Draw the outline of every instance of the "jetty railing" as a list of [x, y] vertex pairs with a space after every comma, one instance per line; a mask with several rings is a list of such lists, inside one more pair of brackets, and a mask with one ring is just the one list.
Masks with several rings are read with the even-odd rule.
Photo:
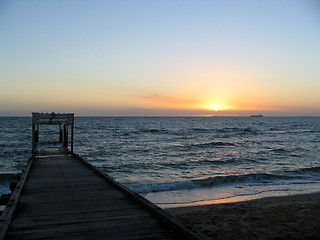
[[10, 198], [9, 198], [5, 208], [1, 215], [0, 216], [0, 239], [4, 239], [4, 237], [7, 231], [13, 217], [13, 214], [16, 209], [18, 202], [19, 199], [22, 192], [23, 188], [31, 167], [31, 165], [35, 158], [35, 157], [34, 153], [28, 160], [27, 164], [19, 177], [18, 182], [16, 182], [15, 187], [15, 188], [11, 190]]

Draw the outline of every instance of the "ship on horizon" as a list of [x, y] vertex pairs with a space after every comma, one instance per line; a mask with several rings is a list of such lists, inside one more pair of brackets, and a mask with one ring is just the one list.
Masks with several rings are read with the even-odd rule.
[[251, 115], [250, 117], [263, 117], [263, 115], [259, 114], [255, 115]]

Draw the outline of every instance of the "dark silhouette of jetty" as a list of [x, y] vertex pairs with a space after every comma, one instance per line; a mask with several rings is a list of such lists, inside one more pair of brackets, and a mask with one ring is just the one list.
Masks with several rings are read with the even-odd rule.
[[[72, 151], [67, 150], [69, 142], [73, 151], [73, 114], [47, 114], [33, 113], [32, 131], [33, 135], [33, 155], [29, 160], [1, 216], [0, 223], [0, 239], [92, 239], [96, 240], [101, 239], [208, 239], [200, 233], [191, 231], [167, 213], [141, 196], [117, 182], [109, 176], [101, 172]], [[59, 138], [63, 148], [43, 149], [38, 147], [39, 139], [39, 126], [43, 124], [55, 124], [59, 126], [60, 133]], [[68, 129], [71, 129], [71, 139], [68, 139]]]

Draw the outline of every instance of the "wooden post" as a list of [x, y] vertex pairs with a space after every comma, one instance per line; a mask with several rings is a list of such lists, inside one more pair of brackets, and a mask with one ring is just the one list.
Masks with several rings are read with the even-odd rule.
[[67, 148], [68, 146], [68, 131], [67, 124], [64, 124], [64, 136], [63, 147]]
[[73, 145], [74, 131], [74, 119], [72, 119], [71, 134], [71, 152], [73, 152]]
[[38, 124], [35, 131], [35, 142], [36, 148], [39, 141], [39, 124]]
[[39, 125], [37, 117], [37, 113], [33, 113], [32, 118], [32, 154], [36, 153], [37, 143], [38, 145], [39, 139]]
[[68, 149], [69, 144], [68, 140], [69, 142], [69, 134], [68, 136], [69, 132], [69, 127], [67, 122], [66, 127], [66, 149]]
[[59, 124], [59, 142], [62, 143], [63, 139], [63, 133], [61, 128], [61, 124]]
[[36, 153], [35, 152], [35, 125], [32, 119], [32, 154]]

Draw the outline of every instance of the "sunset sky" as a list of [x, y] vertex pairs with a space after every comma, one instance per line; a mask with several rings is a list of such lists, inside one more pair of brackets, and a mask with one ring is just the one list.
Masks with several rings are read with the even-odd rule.
[[5, 0], [0, 2], [0, 116], [30, 116], [31, 112], [74, 112], [79, 116], [208, 116], [263, 114], [269, 116], [320, 116], [320, 4], [311, 0], [224, 1], [172, 0], [85, 1], [77, 0], [55, 1], [14, 1]]

